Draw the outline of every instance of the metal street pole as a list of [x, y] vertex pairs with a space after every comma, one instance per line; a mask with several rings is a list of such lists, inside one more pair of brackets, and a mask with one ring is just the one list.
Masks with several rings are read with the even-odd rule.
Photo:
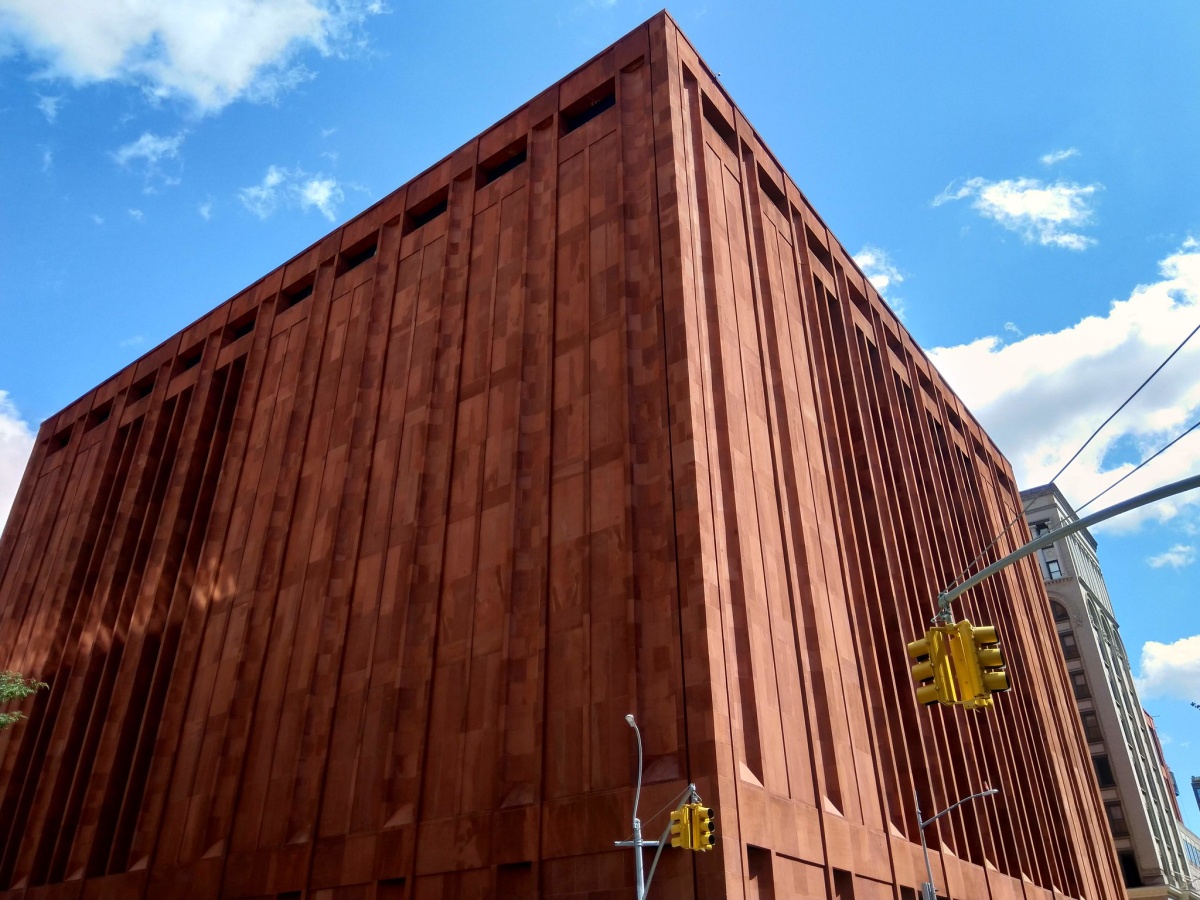
[[1182, 480], [1168, 484], [1136, 496], [1061, 527], [1031, 541], [1013, 553], [997, 561], [957, 586], [941, 593], [938, 598], [939, 611], [934, 622], [942, 621], [948, 624], [952, 619], [950, 607], [953, 600], [999, 571], [1044, 547], [1049, 546], [1061, 538], [1100, 522], [1164, 498], [1200, 487], [1200, 475], [1194, 475]]
[[919, 828], [921, 844], [927, 875], [927, 881], [921, 885], [921, 900], [937, 900], [937, 896], [933, 881], [933, 876], [925, 836], [925, 828], [934, 821], [950, 812], [959, 806], [972, 800], [999, 793], [999, 789], [988, 788], [982, 791], [961, 799], [945, 809], [926, 820], [922, 820], [919, 804], [919, 795], [914, 790], [914, 802]]
[[642, 849], [646, 847], [660, 847], [660, 840], [643, 840], [638, 810], [643, 770], [643, 751], [640, 731], [632, 714], [627, 714], [624, 718], [636, 734], [638, 749], [638, 772], [632, 820], [633, 840], [613, 842], [617, 846], [634, 848], [634, 859], [637, 900], [646, 900], [646, 886], [644, 877]]

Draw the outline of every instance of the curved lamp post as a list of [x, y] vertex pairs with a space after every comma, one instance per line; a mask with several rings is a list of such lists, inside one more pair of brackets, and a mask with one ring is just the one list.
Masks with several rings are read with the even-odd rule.
[[919, 827], [922, 850], [927, 873], [927, 881], [921, 885], [921, 900], [937, 900], [924, 831], [927, 826], [966, 802], [983, 797], [999, 793], [999, 788], [988, 788], [983, 791], [971, 795], [961, 799], [942, 811], [935, 814], [928, 819], [922, 820], [919, 805], [919, 796], [914, 790], [914, 801]]

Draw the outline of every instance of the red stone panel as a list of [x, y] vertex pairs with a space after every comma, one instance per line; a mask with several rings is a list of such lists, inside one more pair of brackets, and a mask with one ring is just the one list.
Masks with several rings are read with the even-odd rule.
[[666, 14], [660, 14], [507, 118], [44, 423], [0, 546], [0, 663], [51, 682], [28, 706], [29, 720], [0, 736], [0, 893], [12, 897], [617, 897], [633, 891], [632, 859], [611, 842], [628, 837], [637, 751], [623, 715], [636, 713], [646, 746], [641, 814], [652, 836], [689, 781], [718, 812], [718, 853], [663, 853], [654, 892], [694, 897], [905, 897], [924, 877], [911, 796], [937, 809], [989, 782], [1004, 793], [943, 820], [930, 835], [935, 879], [950, 897], [1120, 897], [1118, 875], [1038, 576], [1028, 566], [1011, 569], [964, 597], [963, 614], [1001, 629], [1016, 685], [986, 716], [916, 706], [903, 645], [925, 627], [934, 597], [1018, 510], [1012, 471], [859, 271]]

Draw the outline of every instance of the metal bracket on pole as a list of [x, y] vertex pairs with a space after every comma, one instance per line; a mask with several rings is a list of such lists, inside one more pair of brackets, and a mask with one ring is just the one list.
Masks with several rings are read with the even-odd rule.
[[1200, 486], [1200, 475], [1195, 475], [1139, 495], [1083, 518], [1036, 538], [1013, 553], [997, 561], [962, 583], [939, 594], [938, 599], [938, 611], [932, 621], [934, 625], [949, 624], [953, 621], [951, 606], [953, 600], [999, 571], [1064, 537], [1100, 522], [1132, 510]]

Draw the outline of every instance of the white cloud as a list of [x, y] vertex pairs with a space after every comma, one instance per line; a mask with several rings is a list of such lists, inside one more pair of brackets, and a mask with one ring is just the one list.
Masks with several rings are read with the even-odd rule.
[[44, 173], [49, 172], [53, 165], [53, 153], [51, 149], [46, 147], [42, 147], [42, 162], [41, 171]]
[[0, 389], [0, 530], [6, 521], [35, 441], [35, 433], [22, 417], [10, 400], [7, 392]]
[[206, 201], [199, 205], [198, 210], [200, 216], [206, 221], [210, 221], [213, 214], [213, 200], [209, 197]]
[[44, 115], [48, 122], [55, 123], [61, 105], [63, 100], [63, 96], [48, 96], [38, 94], [38, 108]]
[[897, 314], [901, 314], [903, 310], [903, 300], [894, 294], [895, 286], [901, 284], [905, 279], [893, 263], [887, 253], [880, 248], [866, 244], [858, 253], [853, 256], [853, 260], [876, 289], [886, 300]]
[[139, 223], [143, 221], [145, 215], [141, 209], [131, 208], [127, 210], [129, 216]]
[[335, 220], [338, 205], [345, 200], [344, 188], [334, 178], [322, 175], [312, 175], [299, 168], [290, 169], [271, 165], [260, 184], [242, 189], [238, 192], [238, 197], [246, 208], [261, 218], [266, 219], [281, 207], [296, 207], [303, 210], [316, 209], [329, 220]]
[[1040, 158], [1041, 164], [1049, 166], [1080, 155], [1080, 151], [1076, 148], [1068, 148], [1068, 149], [1053, 151], [1044, 155]]
[[350, 46], [366, 17], [385, 11], [381, 3], [356, 0], [133, 0], [0, 0], [0, 32], [47, 64], [49, 75], [65, 78], [77, 85], [114, 80], [142, 87], [151, 98], [183, 98], [201, 112], [213, 112], [238, 99], [271, 100], [281, 92], [312, 75], [296, 59], [306, 49], [328, 57]]
[[1096, 243], [1095, 239], [1073, 230], [1089, 223], [1092, 218], [1092, 196], [1103, 187], [1098, 184], [1081, 185], [1062, 181], [1045, 184], [1034, 178], [1019, 178], [994, 181], [976, 177], [967, 180], [957, 187], [953, 183], [931, 202], [934, 207], [948, 202], [971, 198], [973, 208], [985, 217], [1018, 234], [1027, 241], [1074, 250], [1083, 250]]
[[1196, 548], [1189, 545], [1178, 544], [1160, 554], [1149, 558], [1145, 561], [1153, 568], [1161, 568], [1165, 566], [1170, 566], [1174, 568], [1180, 568], [1190, 565], [1196, 558]]
[[1005, 322], [1003, 327], [1005, 331], [1009, 332], [1019, 337], [1023, 336], [1023, 333], [1019, 327], [1013, 322]]
[[1137, 681], [1137, 688], [1142, 697], [1169, 696], [1188, 701], [1193, 700], [1200, 690], [1200, 634], [1179, 639], [1170, 645], [1150, 640], [1143, 645], [1141, 660], [1141, 673]]
[[125, 166], [136, 160], [144, 162], [148, 168], [155, 168], [163, 159], [177, 159], [186, 133], [181, 132], [171, 136], [160, 136], [146, 131], [136, 140], [119, 148], [112, 155], [118, 164]]
[[94, 224], [98, 226], [105, 224], [105, 219], [97, 214], [92, 213], [90, 217]]
[[[1190, 239], [1160, 263], [1159, 280], [1135, 288], [1126, 299], [1112, 302], [1106, 313], [1088, 317], [1058, 332], [1030, 335], [1009, 344], [995, 335], [963, 345], [933, 349], [929, 356], [1012, 462], [1019, 485], [1026, 487], [1046, 483], [1106, 418], [1167, 356], [1200, 321], [1200, 242]], [[1085, 503], [1200, 418], [1200, 338], [1195, 337], [1115, 420], [1109, 424], [1057, 482], [1074, 504]], [[1200, 432], [1194, 432], [1089, 508], [1089, 512], [1200, 471]], [[1126, 531], [1149, 519], [1165, 521], [1200, 502], [1200, 491], [1191, 491], [1124, 515], [1097, 526], [1097, 530]]]

